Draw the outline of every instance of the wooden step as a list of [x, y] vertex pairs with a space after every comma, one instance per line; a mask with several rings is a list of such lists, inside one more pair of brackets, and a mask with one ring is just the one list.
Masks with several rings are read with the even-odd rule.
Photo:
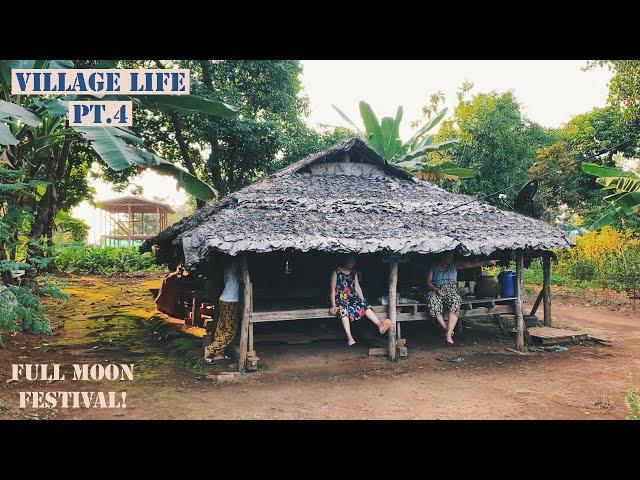
[[529, 336], [536, 342], [545, 345], [563, 343], [570, 343], [582, 340], [586, 340], [588, 338], [588, 334], [583, 331], [575, 331], [550, 327], [532, 327], [527, 329]]

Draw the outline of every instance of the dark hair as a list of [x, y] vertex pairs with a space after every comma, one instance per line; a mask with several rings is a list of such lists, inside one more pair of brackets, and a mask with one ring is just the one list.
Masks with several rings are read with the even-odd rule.
[[345, 267], [347, 263], [350, 259], [356, 260], [355, 255], [351, 254], [344, 254], [339, 257], [338, 262], [338, 266], [341, 267]]

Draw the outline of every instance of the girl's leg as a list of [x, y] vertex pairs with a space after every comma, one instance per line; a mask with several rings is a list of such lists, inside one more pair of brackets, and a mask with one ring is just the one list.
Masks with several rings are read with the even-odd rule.
[[447, 331], [447, 325], [442, 314], [438, 314], [440, 315], [436, 315], [436, 318], [441, 327], [446, 331]]
[[428, 310], [431, 316], [435, 317], [440, 326], [447, 332], [447, 325], [444, 319], [443, 312], [443, 298], [435, 292], [430, 291], [427, 296], [427, 304]]
[[448, 326], [445, 338], [448, 343], [453, 344], [454, 342], [452, 337], [457, 323], [460, 309], [461, 299], [457, 288], [457, 284], [449, 284], [446, 289], [444, 303], [449, 313], [448, 317], [449, 319]]
[[371, 308], [367, 308], [365, 312], [365, 316], [377, 326], [379, 327], [380, 325], [380, 321], [375, 314]]
[[350, 345], [354, 343], [355, 343], [355, 341], [352, 336], [350, 328], [350, 321], [348, 317], [346, 316], [342, 316], [344, 317], [341, 317], [342, 324], [346, 334], [349, 346]]
[[446, 334], [446, 341], [451, 344], [455, 343], [454, 342], [452, 336], [456, 325], [458, 320], [458, 316], [452, 312], [449, 312], [449, 319], [448, 326]]
[[370, 320], [378, 327], [381, 334], [385, 333], [389, 328], [391, 324], [391, 320], [387, 319], [383, 322], [379, 320], [371, 308], [370, 307], [365, 310], [365, 316]]

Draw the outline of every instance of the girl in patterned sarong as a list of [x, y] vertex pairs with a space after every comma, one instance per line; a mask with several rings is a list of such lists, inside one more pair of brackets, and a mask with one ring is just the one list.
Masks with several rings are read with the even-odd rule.
[[[457, 269], [466, 269], [486, 265], [496, 265], [496, 260], [486, 260], [474, 261], [455, 258], [451, 251], [438, 256], [435, 261], [428, 269], [426, 281], [427, 285], [430, 290], [427, 295], [427, 304], [430, 315], [434, 317], [445, 331], [445, 340], [451, 344], [455, 343], [452, 338], [458, 319], [461, 302], [461, 298], [458, 290]], [[448, 324], [444, 319], [443, 312], [448, 311]]]

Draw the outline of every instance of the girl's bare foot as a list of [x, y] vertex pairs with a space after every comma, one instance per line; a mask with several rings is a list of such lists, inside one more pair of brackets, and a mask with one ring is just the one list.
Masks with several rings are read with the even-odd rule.
[[380, 323], [379, 326], [379, 328], [380, 334], [384, 334], [390, 327], [392, 322], [391, 321], [390, 319], [386, 319], [385, 321]]
[[357, 343], [356, 342], [353, 338], [352, 338], [348, 340], [348, 346], [352, 346]]
[[454, 342], [452, 338], [453, 333], [447, 332], [446, 336], [445, 334], [446, 341], [450, 344], [454, 344]]

